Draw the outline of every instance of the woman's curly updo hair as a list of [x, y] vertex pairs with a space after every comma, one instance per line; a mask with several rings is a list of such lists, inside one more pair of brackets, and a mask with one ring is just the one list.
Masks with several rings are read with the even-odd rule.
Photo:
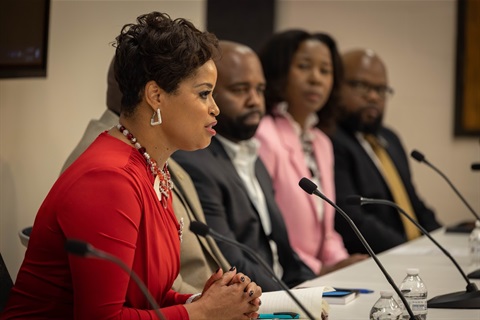
[[218, 39], [213, 33], [199, 31], [191, 22], [181, 18], [172, 20], [167, 13], [152, 12], [138, 17], [136, 24], [126, 24], [122, 29], [120, 35], [116, 37], [115, 67], [115, 77], [123, 94], [121, 111], [126, 115], [131, 114], [142, 98], [143, 90], [147, 82], [154, 80], [163, 90], [174, 95], [180, 83], [187, 78], [194, 75], [198, 68], [211, 59], [215, 58], [218, 53]]

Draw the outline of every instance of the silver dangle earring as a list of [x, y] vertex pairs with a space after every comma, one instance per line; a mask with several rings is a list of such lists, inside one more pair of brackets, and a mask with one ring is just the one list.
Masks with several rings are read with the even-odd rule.
[[[162, 121], [161, 112], [159, 108], [153, 114], [151, 118], [151, 123], [150, 121], [151, 126], [154, 126], [162, 124]], [[157, 114], [158, 120], [159, 121], [155, 121], [155, 117]]]

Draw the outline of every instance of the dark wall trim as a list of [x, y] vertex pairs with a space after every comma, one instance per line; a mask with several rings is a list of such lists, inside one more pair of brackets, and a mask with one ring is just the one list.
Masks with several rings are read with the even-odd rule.
[[275, 20], [275, 0], [207, 0], [207, 30], [216, 34], [219, 39], [236, 41], [247, 45], [258, 52], [262, 45], [273, 33]]
[[480, 23], [480, 1], [476, 0], [457, 0], [457, 43], [456, 66], [455, 114], [454, 131], [454, 136], [467, 136], [480, 137], [480, 76], [480, 40]]

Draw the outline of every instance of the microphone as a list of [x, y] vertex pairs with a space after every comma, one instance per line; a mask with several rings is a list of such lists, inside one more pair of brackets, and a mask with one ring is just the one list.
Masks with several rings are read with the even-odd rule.
[[442, 246], [416, 221], [394, 202], [387, 200], [366, 198], [358, 196], [349, 196], [346, 201], [348, 204], [357, 205], [375, 204], [386, 205], [394, 207], [418, 228], [427, 237], [452, 261], [467, 283], [466, 292], [456, 292], [435, 297], [427, 301], [428, 308], [443, 308], [466, 309], [480, 309], [480, 293], [475, 283], [471, 283], [461, 268], [456, 261], [446, 249]]
[[212, 229], [205, 224], [198, 221], [192, 221], [190, 224], [190, 230], [197, 235], [204, 237], [209, 236], [217, 240], [225, 242], [239, 248], [247, 253], [261, 265], [279, 284], [282, 288], [300, 308], [307, 316], [309, 319], [314, 320], [314, 317], [306, 308], [292, 293], [286, 284], [280, 279], [276, 276], [274, 272], [266, 262], [253, 250], [249, 247], [243, 244], [231, 239], [224, 236]]
[[156, 315], [159, 320], [167, 320], [161, 312], [159, 306], [143, 282], [134, 271], [127, 266], [122, 260], [117, 257], [110, 254], [104, 251], [97, 249], [90, 244], [86, 242], [80, 240], [72, 239], [67, 239], [65, 243], [65, 247], [66, 251], [72, 254], [88, 258], [92, 257], [112, 262], [118, 266], [128, 274], [134, 281], [140, 289], [147, 300], [154, 310]]
[[417, 319], [413, 313], [408, 303], [403, 295], [381, 263], [357, 227], [349, 216], [337, 205], [318, 190], [317, 185], [307, 178], [303, 177], [299, 182], [299, 186], [306, 192], [309, 194], [313, 194], [319, 197], [328, 203], [335, 208], [338, 213], [346, 220], [352, 229], [367, 251], [376, 263], [384, 275], [388, 282], [395, 291], [399, 297], [402, 301], [408, 313], [411, 320]]
[[[424, 155], [418, 151], [414, 149], [411, 153], [411, 156], [416, 160], [420, 162], [424, 162], [425, 163], [431, 168], [444, 178], [458, 196], [471, 212], [476, 218], [476, 220], [480, 220], [479, 216], [473, 209], [470, 205], [464, 198], [449, 179], [438, 169], [434, 166], [428, 161], [426, 159]], [[476, 279], [480, 279], [480, 269], [478, 269], [468, 274], [468, 277], [471, 278]], [[472, 170], [474, 169], [474, 165], [472, 163]]]
[[[439, 169], [434, 166], [427, 160], [423, 154], [416, 150], [412, 150], [411, 155], [412, 157], [419, 162], [423, 162], [433, 169], [435, 171], [444, 178], [458, 196], [471, 212], [476, 218], [478, 220], [480, 220], [480, 219], [479, 215], [478, 215], [455, 187], [451, 181], [447, 178], [445, 174], [442, 173]], [[472, 171], [474, 166], [472, 164]]]
[[480, 163], [472, 163], [471, 166], [471, 170], [474, 171], [480, 171]]

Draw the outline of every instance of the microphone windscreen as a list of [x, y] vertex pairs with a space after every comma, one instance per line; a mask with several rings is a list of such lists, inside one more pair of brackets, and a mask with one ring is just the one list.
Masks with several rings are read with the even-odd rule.
[[414, 150], [411, 152], [411, 156], [416, 160], [420, 162], [424, 161], [425, 157], [423, 154], [416, 150]]
[[299, 185], [303, 190], [309, 194], [313, 194], [313, 192], [317, 189], [317, 185], [310, 180], [304, 177], [299, 181]]
[[346, 198], [346, 203], [350, 205], [361, 205], [362, 203], [362, 198], [360, 196], [356, 195], [351, 195]]
[[83, 241], [79, 240], [71, 239], [67, 239], [65, 243], [65, 248], [67, 252], [77, 255], [82, 256], [84, 256], [91, 252], [91, 246], [87, 243]]
[[192, 221], [190, 224], [190, 230], [194, 233], [203, 237], [207, 236], [209, 234], [210, 230], [210, 229], [206, 224], [196, 221]]

